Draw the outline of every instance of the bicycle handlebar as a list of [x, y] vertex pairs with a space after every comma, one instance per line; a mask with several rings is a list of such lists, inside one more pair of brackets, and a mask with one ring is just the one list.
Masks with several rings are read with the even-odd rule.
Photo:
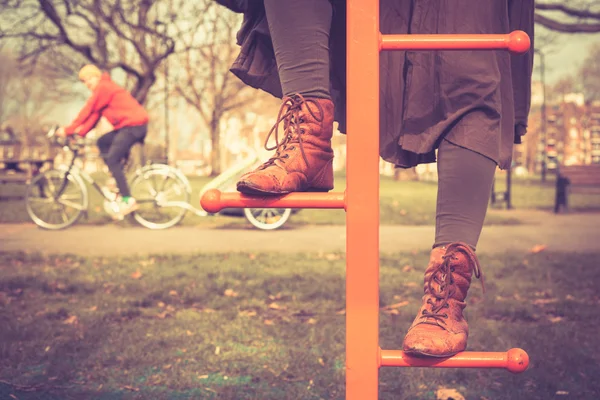
[[60, 126], [57, 125], [53, 125], [46, 134], [46, 138], [55, 144], [69, 148], [71, 150], [75, 150], [80, 148], [85, 145], [84, 137], [77, 134], [70, 135], [66, 136], [57, 136], [57, 132]]

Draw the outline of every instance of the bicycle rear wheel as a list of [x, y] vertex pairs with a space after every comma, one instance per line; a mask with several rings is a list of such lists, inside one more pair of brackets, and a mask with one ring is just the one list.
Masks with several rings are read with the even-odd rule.
[[27, 188], [25, 201], [28, 214], [34, 223], [44, 229], [57, 230], [66, 228], [74, 224], [88, 208], [88, 194], [84, 182], [75, 175], [59, 170], [52, 169], [44, 172], [34, 177]]
[[185, 205], [189, 205], [191, 195], [185, 182], [172, 171], [170, 167], [150, 169], [143, 172], [134, 179], [130, 186], [132, 195], [137, 201], [139, 208], [133, 215], [135, 220], [143, 226], [150, 229], [167, 229], [179, 223], [184, 217], [186, 213]]

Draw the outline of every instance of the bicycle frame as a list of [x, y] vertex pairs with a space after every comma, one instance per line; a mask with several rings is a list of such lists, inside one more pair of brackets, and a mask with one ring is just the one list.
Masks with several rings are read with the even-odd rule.
[[69, 147], [73, 154], [72, 159], [68, 166], [69, 167], [61, 166], [57, 167], [58, 170], [63, 170], [65, 174], [62, 185], [55, 195], [55, 199], [63, 193], [61, 192], [65, 189], [67, 180], [69, 175], [73, 175], [76, 179], [79, 178], [91, 185], [95, 190], [101, 194], [104, 199], [108, 201], [113, 201], [107, 197], [105, 193], [100, 186], [88, 173], [77, 166], [75, 162], [79, 155], [79, 149], [73, 149]]

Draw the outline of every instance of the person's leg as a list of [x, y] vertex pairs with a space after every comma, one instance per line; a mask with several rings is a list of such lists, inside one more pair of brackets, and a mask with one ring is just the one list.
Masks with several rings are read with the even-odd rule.
[[100, 137], [97, 141], [97, 147], [99, 148], [100, 154], [102, 158], [105, 158], [108, 153], [114, 139], [116, 135], [117, 131], [110, 131], [112, 132], [108, 132]]
[[[275, 125], [267, 137], [267, 143], [270, 136], [275, 133], [275, 147], [270, 147], [265, 143], [266, 150], [276, 150], [276, 154], [256, 170], [244, 175], [237, 184], [237, 189], [245, 194], [276, 195], [299, 191], [327, 191], [333, 189], [333, 178], [331, 138], [333, 133], [333, 121], [334, 107], [330, 94], [329, 36], [332, 14], [332, 7], [329, 0], [265, 0], [264, 3], [284, 97], [282, 106]], [[281, 139], [278, 129], [282, 122], [284, 132]]]
[[299, 94], [305, 97], [312, 97], [330, 99], [329, 37], [332, 17], [332, 6], [329, 0], [264, 0], [265, 9], [284, 97]]
[[119, 130], [115, 136], [109, 149], [104, 159], [109, 169], [115, 180], [121, 196], [126, 198], [131, 196], [128, 184], [124, 173], [122, 160], [129, 154], [131, 147], [140, 140], [130, 132], [129, 132], [127, 128], [124, 128]]
[[434, 246], [425, 275], [422, 305], [405, 338], [403, 348], [405, 352], [415, 355], [446, 357], [465, 350], [468, 336], [468, 326], [462, 312], [466, 305], [465, 301], [473, 272], [477, 278], [481, 274], [478, 260], [474, 252], [482, 229], [491, 191], [496, 166], [495, 162], [477, 153], [443, 140], [438, 151], [438, 195], [436, 215], [436, 229]]
[[453, 144], [443, 139], [438, 150], [438, 191], [436, 217], [436, 226], [434, 248], [456, 242], [462, 242], [467, 244], [475, 251], [483, 225], [490, 199], [496, 164], [493, 160], [471, 150]]

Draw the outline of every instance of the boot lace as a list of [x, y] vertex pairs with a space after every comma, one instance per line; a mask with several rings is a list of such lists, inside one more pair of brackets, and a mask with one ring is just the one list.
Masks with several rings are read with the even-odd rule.
[[[452, 297], [456, 290], [453, 273], [455, 268], [450, 265], [450, 260], [456, 260], [456, 252], [459, 251], [465, 254], [469, 259], [473, 269], [474, 276], [480, 280], [483, 292], [485, 292], [484, 282], [479, 261], [469, 246], [461, 243], [453, 243], [449, 245], [443, 258], [443, 262], [435, 269], [427, 283], [427, 287], [431, 296], [426, 302], [431, 306], [431, 312], [424, 308], [421, 318], [426, 319], [422, 323], [434, 325], [441, 323], [445, 324], [445, 320], [449, 317], [445, 310], [450, 308], [448, 300]], [[435, 282], [439, 287], [438, 291], [433, 284]]]
[[[301, 116], [302, 105], [307, 104], [306, 108], [314, 120], [318, 122], [322, 122], [324, 113], [320, 104], [314, 100], [310, 99], [305, 99], [301, 94], [295, 94], [284, 98], [275, 124], [271, 129], [268, 134], [265, 141], [264, 148], [268, 151], [276, 150], [276, 154], [258, 168], [263, 169], [273, 164], [278, 160], [284, 164], [289, 155], [286, 150], [294, 150], [296, 142], [299, 147], [305, 163], [309, 165], [303, 146], [303, 142], [302, 135], [305, 131], [300, 125], [305, 122]], [[272, 135], [276, 141], [274, 146], [267, 145]], [[279, 126], [283, 121], [283, 138], [280, 138]], [[316, 114], [308, 104], [313, 104], [318, 111]]]

